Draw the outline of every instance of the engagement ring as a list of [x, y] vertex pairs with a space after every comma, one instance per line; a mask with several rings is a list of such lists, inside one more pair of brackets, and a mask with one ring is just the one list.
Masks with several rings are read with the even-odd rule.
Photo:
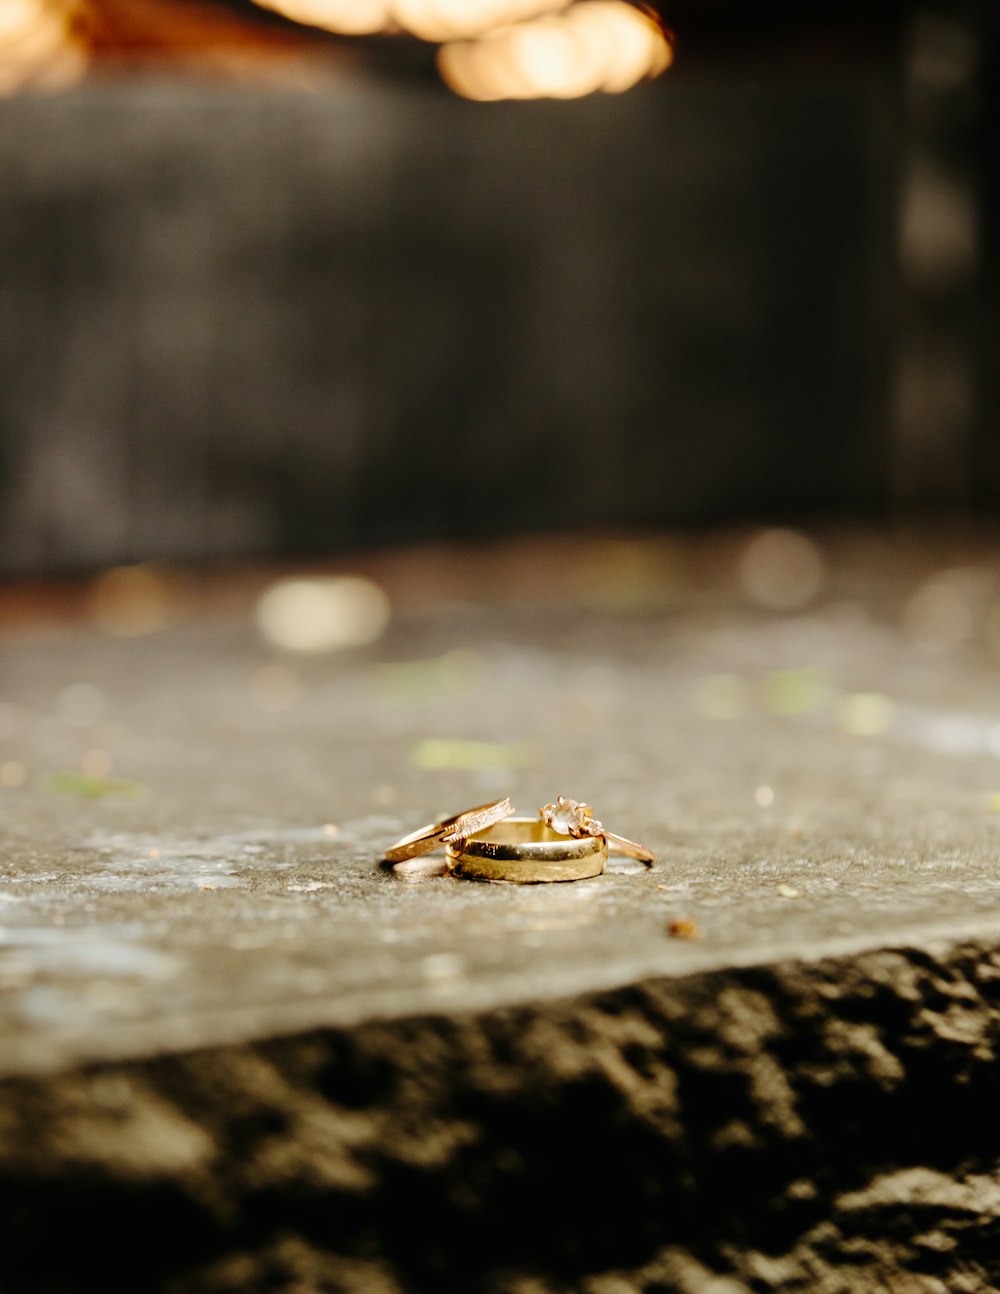
[[589, 805], [559, 795], [556, 802], [544, 805], [539, 811], [540, 819], [555, 832], [576, 838], [589, 837], [603, 837], [612, 851], [634, 858], [650, 866], [655, 862], [656, 854], [649, 848], [609, 831], [593, 815], [593, 808]]

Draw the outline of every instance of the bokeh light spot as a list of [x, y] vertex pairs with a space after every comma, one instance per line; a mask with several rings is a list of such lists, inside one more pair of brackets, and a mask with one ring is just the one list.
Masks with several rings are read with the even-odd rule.
[[11, 789], [19, 788], [27, 782], [27, 769], [21, 761], [15, 760], [8, 760], [0, 763], [0, 786]]
[[773, 671], [767, 675], [762, 686], [762, 707], [771, 714], [782, 716], [813, 714], [823, 709], [829, 701], [832, 693], [832, 685], [825, 671], [818, 668], [803, 667]]
[[822, 587], [825, 576], [825, 562], [819, 547], [806, 535], [790, 529], [777, 528], [760, 531], [747, 545], [740, 560], [740, 576], [746, 592], [753, 601], [770, 610], [789, 611], [801, 608], [814, 599]]
[[370, 644], [382, 635], [390, 619], [390, 602], [383, 590], [365, 578], [346, 576], [340, 577], [290, 579], [277, 582], [260, 597], [256, 611], [257, 623], [262, 634], [271, 643], [288, 651], [304, 653], [321, 653]]
[[49, 0], [1, 0], [0, 5], [0, 96], [27, 88], [56, 90], [66, 87], [81, 77], [86, 69], [87, 55], [75, 32], [75, 23], [80, 6], [67, 0], [63, 3], [53, 3]]
[[392, 7], [388, 0], [257, 0], [257, 3], [278, 12], [290, 20], [344, 35], [365, 35], [377, 33], [389, 26], [392, 16]]
[[837, 708], [837, 726], [848, 735], [873, 737], [884, 735], [892, 726], [895, 720], [895, 706], [890, 698], [880, 693], [855, 693], [842, 697]]
[[499, 27], [472, 41], [451, 40], [438, 51], [438, 67], [445, 84], [462, 96], [483, 101], [503, 99], [575, 98], [595, 92], [618, 93], [663, 72], [672, 60], [672, 49], [666, 34], [652, 18], [624, 0], [582, 0], [560, 12]]
[[124, 637], [145, 635], [160, 631], [181, 618], [184, 609], [178, 581], [172, 576], [150, 565], [142, 564], [113, 568], [98, 577], [90, 590], [89, 609], [94, 623], [107, 633]]
[[988, 628], [989, 617], [983, 605], [993, 590], [993, 580], [989, 573], [971, 568], [957, 568], [940, 572], [924, 582], [911, 597], [904, 610], [903, 623], [905, 631], [917, 647], [928, 652], [945, 653], [958, 647], [973, 635], [981, 609]]

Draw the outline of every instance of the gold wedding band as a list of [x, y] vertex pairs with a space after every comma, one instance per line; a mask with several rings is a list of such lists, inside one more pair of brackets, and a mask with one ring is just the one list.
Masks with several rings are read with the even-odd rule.
[[538, 818], [513, 818], [509, 817], [467, 839], [447, 844], [447, 853], [453, 874], [469, 879], [529, 883], [568, 881], [590, 878], [603, 872], [607, 857], [607, 843], [603, 836], [593, 834], [573, 839], [553, 830]]
[[442, 846], [461, 842], [478, 832], [488, 829], [508, 816], [512, 810], [509, 797], [470, 809], [420, 829], [404, 837], [386, 850], [385, 857], [389, 862], [398, 862], [414, 858], [434, 851]]

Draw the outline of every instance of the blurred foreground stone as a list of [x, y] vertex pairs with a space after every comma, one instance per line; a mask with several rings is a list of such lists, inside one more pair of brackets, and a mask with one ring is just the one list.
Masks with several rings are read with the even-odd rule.
[[[7, 592], [0, 684], [0, 1290], [499, 1292], [977, 1291], [997, 1287], [1000, 964], [1000, 684], [992, 641], [997, 564], [991, 547], [972, 552], [842, 542], [818, 596], [786, 614], [754, 609], [739, 591], [737, 540], [679, 546], [542, 547], [462, 559], [439, 553], [367, 564], [397, 609], [380, 643], [345, 654], [281, 658], [259, 640], [248, 612], [257, 586], [220, 585], [197, 615], [143, 638], [112, 637], [81, 618], [44, 628]], [[382, 848], [421, 822], [507, 792], [524, 813], [560, 793], [590, 800], [608, 825], [661, 851], [653, 872], [620, 865], [594, 882], [523, 888], [433, 878], [406, 884], [379, 867]], [[71, 591], [28, 599], [36, 611], [77, 605]], [[535, 594], [545, 584], [582, 591], [554, 604]]]

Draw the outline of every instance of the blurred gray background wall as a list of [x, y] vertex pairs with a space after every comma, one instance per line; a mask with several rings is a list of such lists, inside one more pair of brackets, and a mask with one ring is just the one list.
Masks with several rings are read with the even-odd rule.
[[148, 557], [310, 552], [418, 538], [623, 523], [653, 524], [883, 507], [891, 492], [891, 388], [899, 297], [895, 253], [901, 123], [892, 71], [862, 63], [815, 75], [770, 79], [699, 70], [617, 97], [566, 103], [471, 105], [421, 83], [356, 78], [315, 93], [159, 79], [96, 83], [62, 96], [12, 98], [0, 106], [0, 572], [77, 568]]

